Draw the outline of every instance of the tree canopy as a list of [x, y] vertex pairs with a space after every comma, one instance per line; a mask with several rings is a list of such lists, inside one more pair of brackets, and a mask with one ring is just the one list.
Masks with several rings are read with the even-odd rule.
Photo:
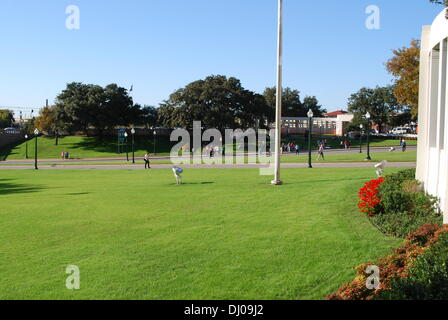
[[364, 123], [367, 112], [371, 113], [371, 121], [378, 125], [380, 132], [383, 125], [390, 123], [393, 117], [397, 114], [403, 111], [403, 106], [399, 104], [394, 94], [394, 86], [387, 86], [385, 87], [377, 87], [373, 89], [369, 88], [362, 88], [356, 93], [351, 95], [348, 102], [348, 110], [354, 114], [354, 124]]
[[[195, 81], [182, 88], [175, 91], [157, 108], [153, 106], [142, 106], [134, 103], [127, 90], [114, 84], [103, 87], [97, 85], [74, 82], [67, 84], [66, 88], [57, 96], [54, 106], [43, 108], [36, 120], [36, 125], [40, 130], [53, 133], [58, 137], [59, 133], [65, 132], [82, 131], [88, 133], [90, 129], [95, 128], [98, 135], [102, 136], [106, 130], [112, 129], [118, 126], [143, 125], [147, 128], [162, 126], [172, 128], [180, 127], [192, 130], [193, 121], [201, 121], [204, 128], [215, 128], [221, 131], [228, 129], [267, 128], [275, 119], [275, 104], [276, 88], [267, 88], [262, 95], [251, 91], [244, 88], [238, 79], [221, 75], [214, 75], [201, 80]], [[319, 103], [316, 97], [305, 97], [302, 102], [299, 91], [289, 88], [285, 88], [283, 97], [284, 107], [284, 116], [299, 117], [306, 117], [308, 110], [312, 109], [316, 116], [320, 116], [326, 111]]]
[[[302, 102], [299, 91], [288, 87], [283, 89], [282, 98], [282, 116], [287, 117], [307, 117], [307, 114], [310, 109], [313, 111], [316, 117], [320, 117], [327, 112], [319, 103], [316, 97], [312, 96], [313, 97], [306, 96]], [[272, 113], [275, 114], [276, 100], [276, 87], [269, 87], [271, 88], [266, 88], [263, 94], [267, 104], [272, 109]]]
[[418, 115], [419, 78], [420, 48], [420, 42], [417, 40], [413, 40], [410, 47], [393, 50], [394, 55], [386, 64], [387, 69], [395, 78], [394, 93], [399, 103], [410, 107], [414, 119], [416, 119]]
[[181, 127], [191, 129], [194, 121], [201, 121], [204, 128], [216, 128], [221, 131], [227, 128], [244, 128], [253, 127], [259, 124], [262, 126], [267, 122], [272, 121], [273, 116], [271, 108], [267, 105], [262, 95], [260, 95], [245, 89], [241, 84], [240, 80], [232, 77], [228, 78], [225, 76], [217, 75], [215, 76], [210, 76], [203, 80], [199, 80], [191, 83], [185, 87], [176, 91], [163, 103], [159, 109], [159, 120], [162, 125], [169, 127]]
[[145, 113], [149, 110], [144, 110], [138, 105], [134, 105], [133, 100], [129, 95], [127, 89], [120, 87], [116, 84], [111, 84], [103, 88], [103, 87], [96, 85], [73, 82], [68, 84], [65, 90], [57, 96], [56, 103], [53, 111], [61, 121], [53, 124], [54, 130], [63, 122], [65, 125], [65, 129], [70, 131], [79, 130], [87, 131], [89, 127], [93, 127], [97, 130], [99, 135], [103, 134], [104, 130], [120, 126], [127, 126], [144, 122]]

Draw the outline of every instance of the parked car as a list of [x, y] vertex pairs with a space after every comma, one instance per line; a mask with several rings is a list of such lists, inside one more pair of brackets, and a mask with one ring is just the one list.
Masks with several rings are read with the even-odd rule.
[[396, 135], [402, 135], [406, 134], [411, 133], [411, 129], [410, 128], [402, 127], [396, 127], [398, 128], [394, 128], [390, 133]]

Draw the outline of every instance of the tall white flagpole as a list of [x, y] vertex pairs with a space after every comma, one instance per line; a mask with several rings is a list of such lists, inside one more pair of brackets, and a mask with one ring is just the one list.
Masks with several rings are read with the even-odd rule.
[[281, 158], [280, 160], [281, 138], [282, 106], [282, 66], [283, 44], [283, 0], [278, 0], [278, 41], [277, 64], [277, 82], [276, 105], [276, 118], [275, 157], [275, 177], [271, 184], [276, 185], [282, 185], [282, 181], [280, 179], [280, 168]]

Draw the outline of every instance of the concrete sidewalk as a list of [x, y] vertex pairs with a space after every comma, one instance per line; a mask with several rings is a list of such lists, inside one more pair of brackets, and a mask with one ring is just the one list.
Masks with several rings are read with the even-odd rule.
[[[144, 170], [144, 166], [140, 164], [132, 165], [66, 165], [39, 165], [39, 170]], [[253, 169], [266, 168], [266, 165], [240, 164], [235, 165], [181, 165], [182, 168], [187, 169]], [[374, 169], [374, 163], [354, 162], [356, 163], [314, 163], [313, 168], [370, 168]], [[387, 165], [388, 168], [412, 168], [416, 167], [416, 163], [412, 162], [392, 162]], [[9, 166], [0, 166], [0, 170], [33, 170], [35, 166], [16, 166], [13, 165]], [[308, 168], [308, 164], [304, 163], [284, 163], [281, 168]], [[169, 164], [163, 164], [159, 165], [152, 165], [151, 168], [156, 170], [161, 169], [171, 169], [173, 165]]]
[[[122, 156], [123, 157], [96, 158], [74, 159], [63, 160], [59, 158], [57, 159], [38, 159], [38, 162], [43, 165], [47, 164], [49, 165], [54, 164], [75, 163], [115, 162], [124, 162], [126, 158]], [[354, 154], [359, 153], [359, 148], [351, 148], [350, 150], [340, 149], [329, 149], [324, 152], [327, 154]], [[0, 161], [0, 164], [8, 164], [14, 165], [21, 164], [25, 164], [34, 165], [34, 158], [30, 158], [28, 159], [21, 159]], [[385, 153], [390, 151], [390, 147], [371, 147], [372, 152]], [[154, 157], [150, 157], [150, 161], [165, 160], [170, 160], [170, 156], [158, 156]], [[296, 152], [290, 153], [283, 153], [282, 156], [286, 156], [297, 157]], [[406, 150], [411, 151], [416, 151], [416, 146], [411, 146]], [[143, 157], [139, 156], [134, 158], [137, 161], [143, 161]], [[302, 150], [300, 154], [305, 155], [307, 154], [307, 150]], [[396, 152], [402, 152], [398, 148]], [[363, 151], [365, 154], [366, 150], [364, 147]], [[236, 155], [241, 157], [244, 155]], [[316, 152], [313, 150], [313, 154]], [[130, 160], [132, 159], [130, 156]]]

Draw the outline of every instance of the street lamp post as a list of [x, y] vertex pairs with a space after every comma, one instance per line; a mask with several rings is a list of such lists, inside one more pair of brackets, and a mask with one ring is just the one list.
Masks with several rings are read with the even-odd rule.
[[367, 123], [367, 155], [366, 160], [368, 160], [368, 161], [372, 160], [370, 154], [370, 138], [371, 122], [370, 124], [371, 115], [368, 111], [366, 115]]
[[313, 168], [312, 163], [312, 146], [311, 141], [312, 137], [313, 119], [314, 115], [312, 110], [310, 109], [307, 114], [308, 118], [309, 118], [308, 133], [308, 149], [309, 155], [308, 160], [309, 168]]
[[136, 132], [134, 128], [131, 129], [132, 139], [132, 161], [134, 165], [135, 163], [135, 159], [134, 144], [134, 138], [135, 132]]
[[364, 127], [363, 124], [360, 124], [360, 152], [358, 153], [362, 154], [363, 152], [362, 147], [362, 143], [363, 127]]
[[154, 140], [153, 145], [154, 150], [153, 151], [154, 157], [156, 154], [156, 137], [157, 133], [155, 129], [153, 132], [153, 136]]
[[34, 130], [35, 140], [35, 170], [38, 170], [37, 160], [38, 156], [38, 139], [39, 131], [37, 128]]
[[124, 133], [126, 148], [126, 159], [128, 163], [129, 161], [128, 149], [127, 136], [128, 138], [128, 133], [126, 132]]
[[278, 36], [277, 59], [277, 91], [276, 98], [276, 118], [275, 151], [275, 175], [274, 180], [270, 183], [273, 185], [282, 185], [282, 181], [280, 179], [280, 168], [281, 160], [280, 156], [281, 140], [281, 128], [282, 106], [282, 67], [283, 45], [283, 0], [278, 0]]
[[28, 159], [28, 136], [27, 134], [25, 135], [26, 143], [25, 158]]

